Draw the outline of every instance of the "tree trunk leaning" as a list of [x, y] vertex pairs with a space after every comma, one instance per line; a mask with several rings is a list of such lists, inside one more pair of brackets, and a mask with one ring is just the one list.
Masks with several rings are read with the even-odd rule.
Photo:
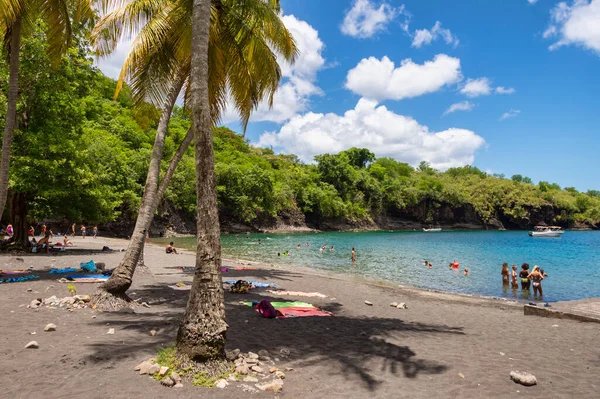
[[196, 213], [197, 225], [197, 244], [195, 273], [186, 310], [178, 331], [177, 340], [178, 351], [197, 361], [204, 361], [224, 358], [225, 337], [227, 326], [225, 321], [224, 298], [221, 277], [220, 233], [215, 182], [214, 159], [208, 86], [208, 47], [211, 4], [211, 0], [194, 0], [192, 18], [192, 51], [190, 85], [190, 97], [192, 116], [192, 128], [194, 132], [195, 142], [197, 209]]
[[165, 139], [168, 129], [171, 113], [185, 79], [185, 76], [179, 76], [173, 86], [166, 99], [158, 126], [152, 153], [145, 187], [141, 205], [131, 239], [123, 259], [113, 272], [109, 280], [101, 286], [101, 289], [115, 296], [122, 297], [131, 286], [134, 273], [144, 247], [144, 242], [155, 211], [156, 197], [160, 172], [160, 167]]
[[6, 203], [8, 193], [9, 173], [10, 156], [13, 137], [16, 124], [16, 108], [18, 96], [18, 84], [19, 62], [21, 23], [21, 16], [18, 16], [12, 26], [10, 45], [9, 64], [9, 82], [7, 102], [7, 112], [3, 134], [2, 149], [0, 164], [0, 218], [3, 213]]

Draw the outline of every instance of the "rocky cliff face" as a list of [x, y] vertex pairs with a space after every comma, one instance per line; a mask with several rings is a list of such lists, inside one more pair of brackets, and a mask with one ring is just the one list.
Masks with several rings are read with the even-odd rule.
[[[304, 232], [318, 230], [346, 231], [351, 230], [419, 230], [433, 225], [445, 229], [483, 229], [487, 230], [510, 229], [530, 229], [536, 225], [545, 224], [550, 225], [557, 224], [565, 228], [578, 229], [598, 229], [600, 226], [570, 222], [556, 222], [557, 211], [552, 205], [536, 209], [527, 209], [528, 218], [518, 218], [501, 213], [494, 214], [488, 221], [483, 221], [472, 206], [468, 205], [457, 207], [443, 203], [434, 204], [424, 201], [416, 205], [402, 210], [383, 212], [368, 219], [355, 220], [343, 219], [319, 219], [305, 215], [299, 209], [284, 211], [276, 217], [264, 214], [249, 223], [237, 220], [227, 215], [220, 215], [221, 231], [232, 233], [257, 232]], [[196, 228], [193, 215], [178, 210], [170, 203], [165, 202], [154, 219], [150, 233], [152, 237], [182, 234], [195, 234]], [[100, 225], [101, 232], [121, 237], [128, 237], [133, 230], [135, 219], [134, 215], [125, 212], [117, 221]]]

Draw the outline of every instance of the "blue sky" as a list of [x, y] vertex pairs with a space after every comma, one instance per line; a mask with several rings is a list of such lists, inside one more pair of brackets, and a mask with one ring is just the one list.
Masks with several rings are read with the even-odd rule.
[[[413, 164], [425, 159], [440, 169], [469, 163], [492, 173], [519, 174], [584, 190], [600, 188], [595, 175], [600, 168], [598, 135], [600, 131], [600, 0], [579, 0], [563, 2], [548, 0], [379, 1], [371, 0], [282, 0], [283, 20], [297, 40], [302, 54], [294, 66], [283, 66], [284, 78], [273, 110], [260, 106], [248, 128], [247, 137], [255, 144], [272, 147], [278, 152], [295, 153], [308, 162], [318, 153], [335, 152], [354, 146], [368, 147], [379, 156], [389, 156]], [[227, 112], [223, 120], [239, 131], [234, 112]], [[100, 66], [110, 74], [110, 61]]]

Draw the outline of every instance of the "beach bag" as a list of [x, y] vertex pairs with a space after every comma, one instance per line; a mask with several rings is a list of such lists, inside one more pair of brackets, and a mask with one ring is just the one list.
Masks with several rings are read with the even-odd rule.
[[93, 260], [92, 260], [88, 262], [84, 262], [80, 263], [80, 268], [85, 271], [88, 272], [95, 272], [97, 269], [95, 264]]

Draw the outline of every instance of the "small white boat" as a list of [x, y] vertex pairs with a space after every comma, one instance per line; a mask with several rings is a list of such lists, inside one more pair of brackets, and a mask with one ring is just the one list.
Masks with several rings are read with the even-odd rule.
[[557, 226], [535, 226], [533, 231], [529, 232], [529, 236], [534, 237], [561, 237], [564, 232], [561, 227]]
[[442, 231], [442, 228], [438, 228], [440, 227], [436, 228], [423, 228], [423, 231], [426, 232], [438, 232]]

